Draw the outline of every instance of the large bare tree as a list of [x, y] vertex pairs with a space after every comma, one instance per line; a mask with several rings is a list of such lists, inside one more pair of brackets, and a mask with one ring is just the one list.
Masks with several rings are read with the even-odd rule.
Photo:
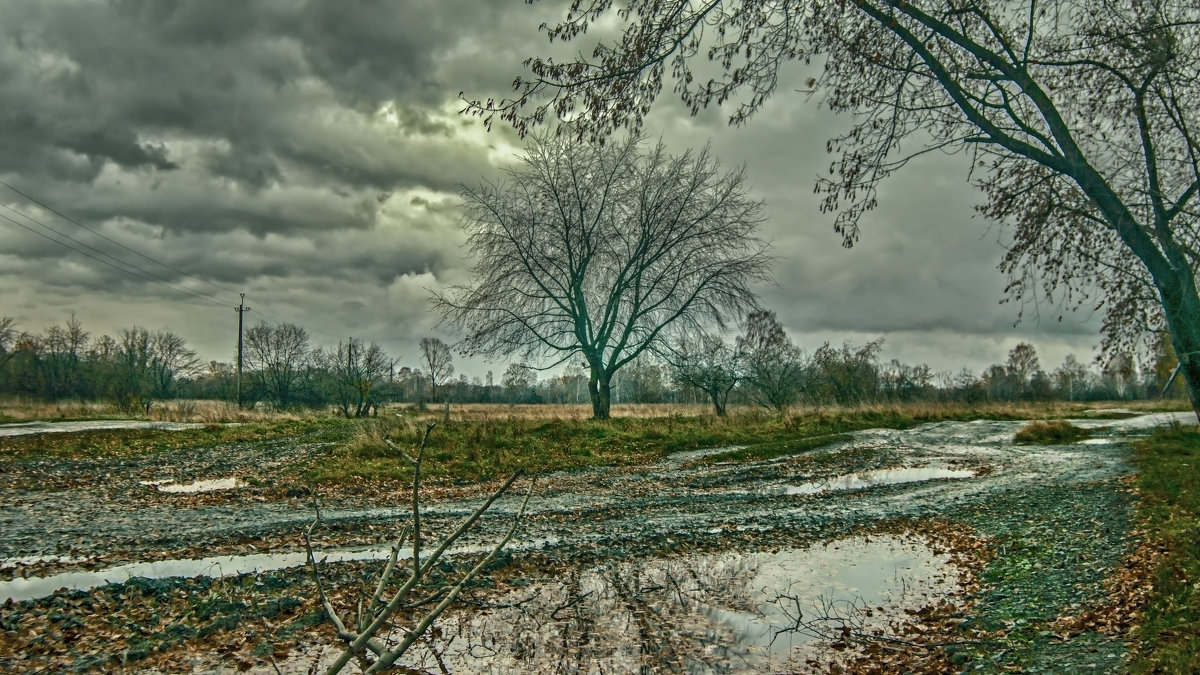
[[[612, 0], [575, 0], [561, 23], [543, 27], [552, 40], [577, 40], [592, 26], [624, 26], [622, 35], [577, 60], [530, 59], [531, 76], [517, 79], [513, 99], [468, 102], [467, 112], [510, 121], [523, 133], [550, 115], [573, 119], [578, 131], [595, 139], [621, 127], [637, 129], [669, 74], [679, 98], [695, 112], [709, 105], [735, 102], [730, 122], [745, 123], [777, 89], [780, 69], [788, 62], [808, 63], [814, 75], [807, 84], [834, 111], [853, 114], [853, 128], [827, 145], [835, 157], [830, 175], [816, 181], [847, 247], [857, 241], [859, 218], [877, 205], [877, 186], [915, 155], [935, 150], [966, 153], [972, 161], [972, 177], [987, 197], [980, 211], [1012, 226], [1012, 244], [1000, 265], [1017, 300], [1050, 299], [1058, 309], [1100, 306], [1105, 312], [1106, 351], [1124, 351], [1158, 330], [1168, 330], [1182, 365], [1194, 407], [1200, 412], [1200, 296], [1197, 292], [1200, 172], [1200, 15], [1194, 0], [846, 0], [629, 0], [618, 7]], [[716, 64], [713, 79], [693, 76], [697, 61]]]
[[644, 352], [657, 349], [670, 335], [699, 330], [708, 323], [720, 324], [758, 306], [750, 285], [768, 279], [771, 262], [766, 242], [756, 237], [761, 203], [748, 198], [743, 171], [722, 172], [706, 150], [671, 156], [661, 143], [645, 151], [638, 135], [604, 144], [581, 142], [569, 136], [535, 138], [519, 165], [509, 171], [507, 181], [465, 190], [464, 225], [475, 261], [471, 285], [452, 288], [435, 299], [446, 320], [466, 332], [462, 345], [468, 352], [507, 355], [559, 363], [581, 356], [590, 371], [589, 390], [595, 419], [610, 417], [610, 381], [616, 372]]

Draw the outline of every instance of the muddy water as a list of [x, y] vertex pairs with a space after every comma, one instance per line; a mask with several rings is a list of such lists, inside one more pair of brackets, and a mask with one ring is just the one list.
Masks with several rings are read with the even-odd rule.
[[[540, 480], [526, 531], [528, 538], [559, 538], [574, 545], [605, 539], [633, 543], [668, 531], [682, 537], [719, 528], [821, 530], [832, 522], [849, 524], [887, 517], [919, 517], [938, 513], [948, 505], [978, 500], [991, 491], [1047, 482], [1062, 483], [1102, 480], [1129, 471], [1120, 442], [1045, 448], [1012, 445], [1012, 438], [1023, 422], [940, 422], [905, 430], [869, 430], [817, 453], [828, 453], [852, 447], [877, 450], [871, 464], [830, 468], [813, 473], [805, 462], [790, 458], [750, 463], [699, 465], [691, 462], [698, 453], [669, 457], [658, 465], [640, 469], [602, 469], [554, 475]], [[126, 555], [189, 546], [219, 547], [228, 541], [277, 537], [299, 544], [299, 530], [313, 519], [310, 500], [255, 501], [246, 489], [225, 490], [229, 503], [193, 503], [137, 482], [158, 476], [169, 465], [179, 487], [232, 477], [213, 449], [157, 457], [145, 467], [109, 466], [104, 458], [70, 467], [71, 474], [92, 487], [61, 492], [8, 491], [0, 502], [0, 556], [7, 558], [54, 555], [85, 558], [119, 551]], [[406, 516], [406, 506], [345, 498], [321, 504], [328, 521], [388, 524]], [[1155, 424], [1187, 419], [1187, 415], [1150, 415], [1122, 420], [1080, 420], [1098, 437], [1118, 440]], [[239, 451], [239, 460], [267, 468], [288, 452], [309, 453], [317, 451], [275, 446]], [[446, 523], [472, 510], [477, 500], [430, 502], [429, 517]], [[517, 507], [517, 497], [501, 499], [482, 524], [485, 531], [497, 531]], [[269, 468], [258, 469], [259, 478], [270, 479]], [[853, 497], [854, 509], [847, 509], [845, 500]]]
[[973, 470], [962, 470], [933, 467], [902, 467], [900, 468], [868, 471], [852, 474], [834, 476], [824, 480], [808, 482], [797, 485], [764, 488], [763, 492], [767, 494], [781, 494], [790, 496], [819, 494], [828, 491], [855, 490], [887, 485], [895, 485], [942, 479], [970, 478], [976, 475]]
[[[786, 671], [813, 653], [815, 640], [835, 637], [845, 623], [867, 631], [958, 589], [959, 570], [915, 537], [846, 537], [826, 545], [764, 553], [732, 553], [669, 557], [587, 568], [562, 579], [542, 582], [485, 598], [491, 609], [443, 616], [438, 639], [417, 645], [401, 662], [411, 667], [437, 673], [439, 658], [455, 673], [576, 672], [638, 673], [645, 667], [661, 670], [671, 664], [689, 673], [752, 673]], [[303, 671], [313, 662], [302, 658], [282, 665], [284, 672]]]
[[[568, 548], [602, 543], [632, 549], [666, 535], [680, 541], [725, 530], [810, 532], [814, 534], [886, 518], [934, 516], [949, 507], [978, 501], [997, 490], [1017, 490], [1030, 486], [1103, 480], [1129, 472], [1121, 440], [1158, 424], [1195, 419], [1189, 414], [1150, 415], [1122, 420], [1079, 420], [1107, 443], [1049, 447], [1015, 446], [1011, 439], [1024, 422], [944, 422], [903, 430], [872, 430], [855, 433], [853, 439], [816, 452], [827, 453], [849, 448], [874, 449], [870, 465], [826, 468], [814, 473], [808, 463], [792, 458], [737, 464], [699, 465], [691, 463], [700, 453], [672, 456], [656, 466], [639, 469], [600, 469], [542, 478], [522, 535], [528, 539], [558, 539]], [[313, 519], [309, 500], [255, 501], [246, 489], [225, 490], [229, 503], [192, 503], [156, 487], [137, 485], [169, 466], [183, 489], [231, 477], [228, 469], [202, 452], [193, 450], [159, 458], [142, 469], [107, 465], [104, 458], [69, 468], [88, 488], [65, 491], [7, 491], [0, 502], [0, 556], [11, 559], [54, 555], [83, 559], [115, 553], [135, 562], [139, 553], [204, 546], [216, 554], [226, 542], [269, 538], [290, 543], [286, 554], [299, 551], [299, 531]], [[358, 522], [387, 525], [405, 517], [407, 508], [401, 503], [364, 505], [360, 500], [329, 500], [321, 506], [326, 520], [354, 528]], [[474, 508], [478, 500], [431, 502], [427, 511], [432, 524], [454, 522]], [[502, 498], [481, 523], [485, 537], [503, 527], [517, 507], [517, 497]], [[239, 452], [241, 460], [267, 466], [289, 452], [308, 453], [316, 451], [273, 446]], [[12, 576], [44, 573], [36, 564], [13, 570]]]
[[175, 431], [202, 428], [206, 425], [199, 423], [180, 423], [128, 420], [91, 420], [86, 421], [36, 422], [0, 425], [0, 437], [8, 437], [46, 433], [66, 433], [101, 430], [144, 429]]

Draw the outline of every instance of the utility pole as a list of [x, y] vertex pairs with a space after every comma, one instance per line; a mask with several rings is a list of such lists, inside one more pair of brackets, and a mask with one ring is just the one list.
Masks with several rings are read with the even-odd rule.
[[242, 405], [242, 395], [241, 391], [242, 387], [243, 357], [243, 321], [244, 313], [250, 310], [244, 306], [244, 302], [245, 294], [241, 293], [241, 302], [238, 307], [234, 308], [238, 315], [237, 357], [236, 366], [236, 376], [237, 378], [236, 389], [237, 402], [239, 409]]

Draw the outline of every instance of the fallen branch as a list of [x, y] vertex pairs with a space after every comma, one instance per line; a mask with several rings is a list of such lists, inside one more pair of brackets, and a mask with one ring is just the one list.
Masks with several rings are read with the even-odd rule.
[[[365, 666], [365, 673], [379, 673], [387, 670], [430, 629], [442, 614], [453, 605], [463, 590], [490, 564], [513, 537], [526, 509], [534, 487], [532, 480], [513, 520], [502, 538], [490, 548], [487, 554], [457, 581], [414, 601], [409, 596], [424, 582], [451, 546], [467, 533], [500, 496], [506, 493], [520, 475], [519, 471], [513, 474], [449, 534], [438, 543], [431, 553], [422, 558], [422, 535], [420, 501], [421, 466], [430, 434], [436, 425], [430, 422], [425, 429], [418, 447], [412, 455], [385, 438], [385, 443], [413, 466], [414, 475], [411, 491], [411, 522], [405, 525], [397, 539], [364, 612], [360, 600], [355, 632], [349, 630], [334, 608], [322, 583], [319, 566], [312, 549], [311, 536], [321, 519], [319, 508], [315, 519], [304, 532], [308, 562], [314, 576], [322, 605], [339, 637], [346, 645], [341, 655], [326, 671], [327, 675], [337, 674], [353, 658], [358, 658]], [[412, 627], [404, 628], [404, 638], [393, 647], [378, 640], [377, 635], [399, 610], [419, 609], [440, 598], [440, 602], [422, 616], [414, 617]], [[396, 572], [401, 549], [407, 540], [411, 548], [411, 565], [407, 565], [408, 576], [390, 599], [384, 602], [384, 596]]]

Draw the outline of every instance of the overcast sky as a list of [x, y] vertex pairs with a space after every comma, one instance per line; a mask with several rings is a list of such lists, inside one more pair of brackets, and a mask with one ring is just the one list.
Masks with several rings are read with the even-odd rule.
[[[5, 0], [0, 9], [0, 180], [77, 222], [73, 224], [0, 184], [0, 311], [32, 333], [76, 315], [93, 334], [114, 334], [132, 325], [175, 330], [205, 359], [232, 360], [236, 338], [238, 292], [247, 293], [248, 322], [298, 322], [321, 344], [352, 336], [377, 341], [405, 364], [417, 364], [419, 338], [433, 334], [453, 343], [428, 310], [429, 290], [468, 279], [458, 219], [458, 186], [494, 176], [521, 148], [513, 134], [458, 115], [460, 90], [474, 96], [505, 92], [527, 56], [546, 51], [537, 24], [553, 18], [552, 7], [515, 0], [108, 0]], [[646, 128], [676, 150], [708, 143], [727, 168], [745, 163], [753, 193], [767, 203], [764, 233], [780, 259], [774, 284], [760, 294], [799, 344], [810, 351], [825, 341], [885, 339], [884, 357], [951, 370], [983, 370], [1023, 339], [1035, 343], [1049, 371], [1070, 351], [1088, 361], [1098, 340], [1099, 316], [1037, 317], [1033, 306], [1015, 328], [1019, 307], [1001, 303], [1004, 279], [996, 269], [1005, 232], [972, 214], [979, 196], [967, 182], [963, 157], [926, 156], [883, 185], [879, 208], [864, 219], [861, 244], [846, 251], [812, 190], [815, 175], [829, 164], [824, 141], [846, 123], [797, 90], [805, 74], [795, 67], [785, 70], [779, 92], [747, 127], [729, 128], [720, 109], [692, 118], [670, 97], [661, 98]], [[460, 361], [458, 369], [474, 376], [503, 365]]]

